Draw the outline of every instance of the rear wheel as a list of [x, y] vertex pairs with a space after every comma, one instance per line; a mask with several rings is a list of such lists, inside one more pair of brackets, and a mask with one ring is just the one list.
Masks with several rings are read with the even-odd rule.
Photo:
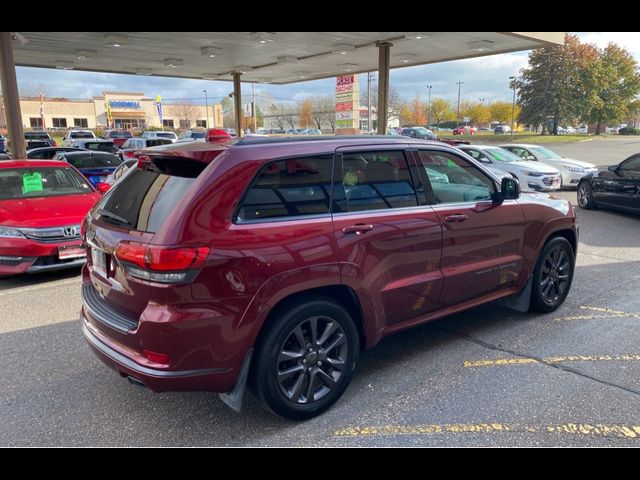
[[342, 306], [322, 297], [316, 297], [310, 301], [292, 306], [279, 312], [260, 340], [256, 350], [256, 361], [252, 381], [255, 392], [263, 404], [275, 413], [287, 418], [300, 420], [313, 417], [323, 412], [339, 399], [349, 384], [359, 353], [359, 338], [353, 320]]
[[556, 310], [564, 301], [569, 293], [573, 276], [575, 261], [573, 249], [568, 241], [562, 237], [555, 237], [545, 245], [538, 259], [534, 272], [532, 282], [531, 306], [532, 310], [540, 312], [550, 312]]
[[593, 194], [593, 189], [588, 181], [583, 181], [578, 185], [577, 192], [577, 196], [578, 204], [581, 208], [586, 209], [595, 209], [596, 205]]

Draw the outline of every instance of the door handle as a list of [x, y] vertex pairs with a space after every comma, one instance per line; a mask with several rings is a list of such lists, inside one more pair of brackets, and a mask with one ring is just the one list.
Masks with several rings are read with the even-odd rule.
[[354, 234], [359, 235], [363, 233], [365, 233], [373, 229], [373, 225], [369, 224], [358, 224], [354, 225], [345, 227], [342, 229], [343, 233], [348, 234]]
[[468, 216], [464, 214], [453, 214], [445, 217], [445, 221], [450, 223], [461, 222], [462, 222], [468, 219]]

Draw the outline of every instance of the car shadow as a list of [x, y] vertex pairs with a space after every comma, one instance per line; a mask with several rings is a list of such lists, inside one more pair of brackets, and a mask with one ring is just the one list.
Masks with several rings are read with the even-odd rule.
[[79, 276], [81, 270], [80, 266], [75, 268], [31, 274], [23, 274], [4, 277], [0, 277], [0, 291], [33, 286], [42, 285], [63, 280], [67, 280]]

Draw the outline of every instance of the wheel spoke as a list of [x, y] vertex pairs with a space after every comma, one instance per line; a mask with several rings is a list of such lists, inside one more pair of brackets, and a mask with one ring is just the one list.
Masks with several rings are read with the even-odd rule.
[[306, 394], [306, 403], [309, 403], [313, 401], [314, 397], [314, 391], [315, 387], [317, 370], [313, 369], [309, 374], [308, 377], [309, 377], [307, 389]]
[[318, 345], [321, 346], [326, 342], [337, 329], [337, 323], [335, 322], [329, 322], [326, 327], [322, 335], [318, 340]]
[[563, 260], [565, 256], [565, 253], [563, 249], [560, 249], [559, 252], [556, 264], [555, 265], [556, 269], [558, 269]]
[[551, 288], [553, 284], [553, 282], [549, 281], [546, 285], [543, 290], [543, 295], [548, 299]]
[[302, 325], [297, 325], [293, 331], [294, 336], [295, 335], [296, 339], [300, 346], [303, 351], [306, 348], [307, 342], [302, 331], [301, 326]]
[[288, 398], [294, 401], [298, 400], [301, 394], [304, 381], [306, 376], [302, 371], [298, 376], [293, 386], [290, 391], [287, 391]]
[[333, 367], [338, 370], [341, 370], [345, 365], [345, 361], [340, 358], [327, 358], [326, 361], [328, 363]]
[[328, 374], [324, 371], [322, 370], [318, 370], [317, 375], [322, 382], [330, 389], [334, 388], [336, 384], [335, 380]]
[[314, 346], [318, 345], [317, 344], [317, 329], [318, 317], [313, 317], [309, 319], [310, 330], [311, 332], [311, 344]]
[[292, 367], [282, 371], [278, 371], [278, 379], [281, 383], [287, 379], [293, 375], [298, 372], [304, 371], [304, 366], [302, 365], [296, 365]]
[[339, 334], [335, 340], [328, 346], [325, 349], [325, 350], [326, 355], [330, 355], [329, 354], [333, 349], [342, 344], [345, 343], [345, 339], [343, 334]]
[[304, 355], [304, 351], [296, 352], [282, 350], [284, 351], [281, 351], [278, 358], [278, 363], [282, 362], [301, 359]]

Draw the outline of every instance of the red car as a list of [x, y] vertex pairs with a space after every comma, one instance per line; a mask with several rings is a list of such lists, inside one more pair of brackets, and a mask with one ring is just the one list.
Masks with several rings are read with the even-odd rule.
[[85, 261], [87, 255], [81, 245], [80, 224], [84, 216], [101, 196], [75, 168], [64, 162], [48, 160], [17, 160], [0, 162], [0, 276], [47, 271], [81, 266]]
[[239, 410], [246, 384], [250, 385], [262, 403], [275, 413], [293, 419], [309, 418], [329, 408], [347, 388], [361, 349], [372, 347], [387, 335], [501, 298], [518, 310], [553, 311], [564, 302], [572, 281], [578, 236], [575, 214], [570, 202], [538, 193], [520, 195], [517, 179], [497, 177], [472, 158], [445, 143], [398, 137], [265, 138], [223, 143], [194, 143], [157, 148], [140, 156], [138, 166], [121, 178], [86, 217], [85, 232], [88, 260], [82, 274], [82, 331], [97, 356], [121, 375], [152, 390], [205, 390], [223, 393], [222, 400]]
[[474, 127], [465, 126], [461, 126], [454, 129], [453, 130], [453, 135], [474, 135], [477, 131], [478, 130]]
[[120, 148], [128, 139], [132, 138], [131, 132], [126, 130], [108, 130], [104, 135], [104, 139], [112, 140], [115, 145]]

